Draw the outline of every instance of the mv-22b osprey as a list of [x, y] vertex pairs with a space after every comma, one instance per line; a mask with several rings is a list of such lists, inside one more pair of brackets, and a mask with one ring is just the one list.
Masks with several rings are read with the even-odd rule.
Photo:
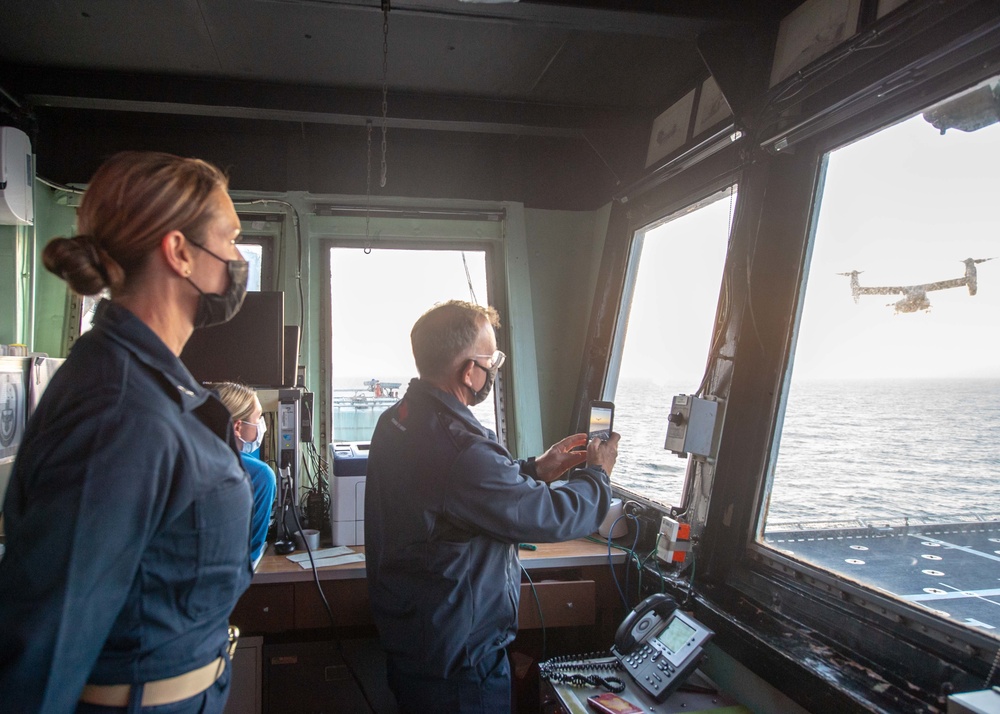
[[963, 261], [966, 267], [964, 277], [923, 284], [904, 286], [890, 286], [870, 287], [860, 286], [858, 277], [862, 271], [855, 271], [837, 274], [851, 277], [851, 287], [854, 300], [857, 304], [860, 295], [885, 295], [902, 294], [904, 298], [894, 303], [890, 303], [886, 306], [894, 306], [896, 313], [910, 313], [922, 310], [927, 310], [931, 307], [927, 292], [957, 287], [967, 286], [970, 296], [976, 295], [977, 289], [977, 272], [976, 265], [994, 258], [978, 259], [968, 258]]

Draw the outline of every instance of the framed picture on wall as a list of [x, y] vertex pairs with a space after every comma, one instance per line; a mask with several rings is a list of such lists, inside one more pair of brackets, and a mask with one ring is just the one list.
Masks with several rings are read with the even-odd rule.
[[772, 68], [770, 83], [772, 87], [854, 35], [857, 29], [861, 0], [808, 0], [784, 18], [780, 24]]
[[653, 123], [647, 154], [646, 167], [665, 157], [683, 145], [688, 138], [696, 90], [692, 90], [655, 119]]
[[725, 119], [732, 116], [732, 112], [716, 81], [713, 77], [709, 77], [702, 85], [692, 134], [696, 137]]

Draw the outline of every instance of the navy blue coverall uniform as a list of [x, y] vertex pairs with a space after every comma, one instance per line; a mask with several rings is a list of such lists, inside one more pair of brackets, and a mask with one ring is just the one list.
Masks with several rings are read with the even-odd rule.
[[609, 509], [611, 493], [607, 475], [600, 469], [574, 469], [567, 483], [555, 489], [534, 478], [534, 463], [515, 460], [463, 403], [427, 382], [413, 379], [404, 398], [381, 415], [371, 442], [366, 480], [365, 535], [368, 586], [373, 614], [388, 659], [390, 684], [405, 712], [505, 712], [510, 710], [510, 677], [504, 648], [515, 638], [520, 587], [518, 542], [560, 542], [595, 532]]
[[[228, 615], [250, 581], [249, 536], [252, 497], [248, 478], [240, 464], [229, 413], [215, 395], [199, 385], [175, 355], [145, 324], [122, 306], [101, 302], [93, 329], [78, 341], [64, 365], [56, 372], [26, 430], [4, 502], [6, 553], [0, 561], [0, 709], [6, 712], [106, 711], [77, 702], [84, 684], [136, 684], [177, 676], [209, 663], [226, 652]], [[203, 694], [162, 710], [222, 712], [228, 690], [228, 657], [225, 673]]]

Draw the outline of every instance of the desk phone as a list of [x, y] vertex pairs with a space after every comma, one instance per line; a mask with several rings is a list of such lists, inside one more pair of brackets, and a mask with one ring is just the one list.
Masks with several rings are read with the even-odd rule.
[[660, 702], [684, 682], [695, 669], [703, 653], [703, 645], [715, 634], [696, 620], [677, 609], [676, 602], [668, 595], [657, 593], [645, 599], [629, 614], [618, 629], [611, 652], [641, 689]]

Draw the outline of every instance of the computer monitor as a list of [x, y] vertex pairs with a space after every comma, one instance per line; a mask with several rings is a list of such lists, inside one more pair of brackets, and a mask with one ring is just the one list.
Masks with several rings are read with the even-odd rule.
[[195, 330], [181, 354], [181, 359], [198, 382], [239, 382], [255, 388], [278, 388], [285, 383], [284, 345], [285, 341], [284, 310], [284, 293], [279, 291], [248, 292], [241, 309], [231, 320], [223, 324]]

